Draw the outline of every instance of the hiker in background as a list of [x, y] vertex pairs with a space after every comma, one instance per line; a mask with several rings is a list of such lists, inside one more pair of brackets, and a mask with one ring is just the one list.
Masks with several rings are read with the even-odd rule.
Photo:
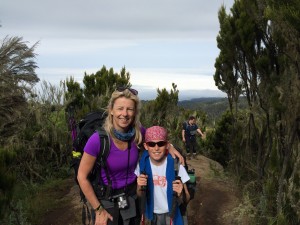
[[194, 158], [196, 158], [197, 150], [196, 134], [199, 133], [203, 138], [203, 132], [198, 127], [196, 123], [196, 119], [194, 116], [190, 116], [188, 120], [183, 123], [182, 134], [182, 139], [186, 146], [187, 158], [190, 159], [190, 153], [192, 153]]
[[[88, 140], [85, 146], [78, 172], [78, 182], [85, 196], [95, 211], [95, 225], [111, 224], [115, 225], [122, 224], [124, 225], [139, 224], [140, 220], [140, 216], [138, 210], [136, 190], [137, 189], [136, 176], [134, 172], [139, 158], [139, 145], [142, 143], [145, 130], [140, 123], [140, 102], [137, 91], [128, 87], [119, 87], [113, 92], [107, 108], [107, 117], [104, 123], [104, 128], [107, 133], [110, 144], [109, 154], [106, 160], [107, 167], [100, 171], [101, 175], [99, 180], [101, 187], [95, 191], [91, 183], [88, 178], [101, 151], [100, 148], [101, 145], [99, 136], [96, 131]], [[183, 158], [173, 147], [170, 152], [180, 157], [183, 163]], [[112, 189], [109, 196], [106, 195], [106, 190], [111, 187]]]
[[174, 160], [168, 152], [170, 145], [167, 138], [167, 132], [165, 128], [158, 126], [154, 126], [146, 129], [144, 148], [148, 151], [144, 151], [136, 170], [138, 188], [137, 192], [139, 196], [143, 196], [144, 186], [146, 186], [146, 193], [147, 195], [146, 200], [145, 215], [147, 219], [151, 220], [151, 225], [170, 225], [168, 224], [180, 225], [184, 224], [182, 216], [178, 205], [183, 201], [183, 196], [184, 188], [187, 192], [186, 182], [190, 179], [188, 174], [184, 167]]

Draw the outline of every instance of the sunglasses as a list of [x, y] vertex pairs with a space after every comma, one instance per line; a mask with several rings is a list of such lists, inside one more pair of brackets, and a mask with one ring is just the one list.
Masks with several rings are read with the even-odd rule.
[[146, 144], [150, 147], [155, 147], [157, 145], [159, 147], [165, 146], [167, 143], [166, 141], [161, 141], [157, 142], [147, 142]]
[[138, 91], [134, 89], [124, 86], [120, 86], [122, 87], [117, 87], [117, 89], [116, 90], [120, 92], [122, 92], [126, 90], [127, 89], [134, 95], [138, 95]]

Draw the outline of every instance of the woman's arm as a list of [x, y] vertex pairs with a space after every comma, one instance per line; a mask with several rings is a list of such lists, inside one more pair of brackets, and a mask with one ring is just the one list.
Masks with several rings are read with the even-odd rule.
[[169, 153], [173, 156], [171, 157], [175, 158], [177, 157], [182, 165], [184, 166], [185, 165], [184, 158], [175, 147], [171, 144], [169, 144], [169, 149], [168, 147]]
[[92, 186], [89, 180], [88, 181], [88, 177], [95, 163], [96, 159], [95, 157], [88, 154], [84, 152], [81, 159], [78, 171], [78, 175], [77, 178], [81, 189], [85, 196], [92, 206], [94, 208], [98, 207], [98, 206], [100, 203], [97, 198], [94, 191]]
[[96, 159], [96, 157], [90, 155], [84, 152], [79, 166], [77, 178], [81, 189], [87, 199], [95, 211], [96, 215], [96, 223], [94, 224], [100, 224], [107, 221], [108, 219], [112, 220], [113, 219], [111, 215], [102, 207], [101, 203], [98, 199], [90, 182], [88, 179], [88, 177], [95, 163]]

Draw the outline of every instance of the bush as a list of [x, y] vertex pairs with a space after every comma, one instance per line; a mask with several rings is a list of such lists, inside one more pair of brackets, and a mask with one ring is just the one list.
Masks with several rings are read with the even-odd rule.
[[218, 162], [223, 166], [226, 167], [228, 164], [230, 157], [230, 144], [232, 140], [232, 136], [231, 136], [233, 129], [233, 117], [227, 110], [222, 116], [220, 120], [217, 124], [215, 129], [211, 131], [206, 133], [206, 142], [205, 147], [207, 152], [207, 156], [212, 159]]

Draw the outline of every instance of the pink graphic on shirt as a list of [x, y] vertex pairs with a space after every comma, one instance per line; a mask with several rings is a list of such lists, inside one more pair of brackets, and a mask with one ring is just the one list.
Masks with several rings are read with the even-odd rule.
[[164, 176], [155, 175], [153, 176], [153, 180], [154, 186], [156, 186], [165, 187], [167, 183], [166, 181], [166, 177]]

